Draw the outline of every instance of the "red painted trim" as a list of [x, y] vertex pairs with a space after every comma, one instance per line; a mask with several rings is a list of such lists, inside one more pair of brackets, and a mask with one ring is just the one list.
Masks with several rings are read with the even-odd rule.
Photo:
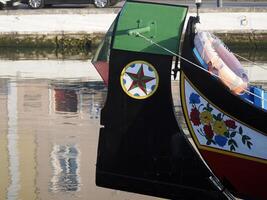
[[93, 64], [103, 80], [106, 86], [107, 85], [108, 85], [109, 68], [109, 63], [102, 61], [98, 61], [94, 63]]
[[[262, 163], [240, 158], [226, 155], [215, 152], [200, 149], [200, 153], [201, 153], [204, 159], [217, 177], [221, 180], [224, 185], [229, 189], [233, 188], [234, 192], [232, 193], [241, 198], [254, 199], [252, 200], [259, 199], [267, 199], [267, 191], [266, 187], [267, 179], [267, 165]], [[232, 185], [228, 187], [227, 183], [231, 183]], [[240, 194], [246, 195], [242, 197]]]

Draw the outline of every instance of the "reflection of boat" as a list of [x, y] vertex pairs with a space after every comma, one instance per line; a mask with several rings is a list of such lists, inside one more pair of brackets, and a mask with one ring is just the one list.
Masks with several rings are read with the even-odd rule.
[[[170, 5], [163, 1], [158, 3], [138, 1], [127, 1], [124, 7], [112, 26], [94, 61], [96, 68], [103, 67], [108, 83], [108, 91], [107, 100], [101, 114], [101, 126], [99, 140], [96, 173], [96, 185], [175, 199], [232, 199], [233, 197], [228, 191], [241, 198], [264, 199], [267, 195], [262, 186], [266, 179], [266, 163], [267, 155], [264, 150], [266, 127], [263, 122], [267, 119], [267, 112], [261, 107], [264, 102], [256, 93], [265, 91], [249, 85], [249, 93], [238, 96], [233, 93], [219, 80], [201, 67], [204, 62], [194, 51], [195, 24], [199, 18], [190, 18], [188, 23], [181, 56], [177, 55], [182, 30], [188, 7], [176, 5]], [[199, 151], [210, 168], [207, 167], [194, 150], [177, 123], [174, 115], [171, 91], [171, 70], [173, 58], [181, 57], [181, 100], [184, 113], [189, 130]]]
[[[257, 96], [252, 96], [256, 92], [265, 94], [265, 92], [259, 88], [250, 86], [250, 94], [244, 94], [240, 96], [235, 95], [219, 81], [208, 73], [185, 60], [181, 61], [181, 97], [184, 113], [188, 127], [201, 154], [212, 170], [225, 186], [229, 188], [235, 194], [244, 198], [263, 199], [267, 198], [267, 192], [262, 186], [267, 180], [267, 152], [264, 150], [267, 142], [267, 130], [266, 126], [267, 112], [261, 107], [265, 102]], [[202, 65], [198, 58], [194, 53], [194, 38], [195, 32], [192, 27], [194, 27], [194, 21], [192, 17], [188, 24], [184, 44], [182, 51], [182, 57], [200, 66]]]

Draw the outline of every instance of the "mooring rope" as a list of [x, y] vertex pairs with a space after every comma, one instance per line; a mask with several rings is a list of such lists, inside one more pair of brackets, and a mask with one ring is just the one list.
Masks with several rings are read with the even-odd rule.
[[232, 52], [234, 55], [252, 64], [253, 65], [263, 69], [263, 70], [267, 70], [267, 68], [259, 65], [255, 62], [248, 59], [238, 54]]
[[[151, 39], [148, 38], [142, 34], [138, 32], [137, 31], [136, 36], [138, 36], [144, 39], [148, 42], [166, 51], [167, 52], [168, 52], [173, 55], [178, 57], [183, 60], [206, 72], [224, 81], [229, 82], [228, 80], [225, 80], [217, 75], [213, 73], [199, 65], [191, 61], [176, 53], [159, 44], [155, 42]], [[266, 100], [265, 98], [255, 94], [252, 92], [246, 89], [244, 89], [245, 92], [254, 96], [266, 102], [267, 102], [267, 98]]]

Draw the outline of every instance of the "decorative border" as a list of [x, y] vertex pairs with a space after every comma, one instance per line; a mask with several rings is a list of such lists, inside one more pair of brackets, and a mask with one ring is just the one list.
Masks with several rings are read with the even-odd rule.
[[[189, 131], [194, 140], [194, 141], [198, 148], [204, 150], [232, 156], [263, 163], [267, 164], [267, 151], [264, 151], [264, 147], [267, 142], [267, 137], [258, 131], [254, 129], [249, 127], [228, 114], [224, 112], [211, 103], [205, 96], [198, 91], [185, 75], [182, 71], [181, 74], [181, 95], [182, 105], [184, 112], [185, 119], [189, 129]], [[247, 136], [249, 131], [250, 135], [245, 138], [250, 139], [247, 141], [255, 141], [248, 145], [252, 148], [250, 148], [244, 145], [248, 150], [244, 152], [240, 151], [234, 151], [230, 149], [233, 144], [235, 148], [236, 146], [235, 142], [231, 141], [228, 149], [221, 146], [217, 145], [212, 142], [208, 140], [205, 134], [202, 135], [202, 139], [197, 136], [198, 132], [191, 119], [188, 109], [187, 103], [190, 103], [190, 99], [186, 99], [188, 95], [186, 97], [186, 83], [191, 87], [193, 91], [200, 95], [204, 102], [208, 102], [204, 106], [207, 110], [211, 111], [211, 109], [216, 109], [217, 111], [215, 118], [218, 117], [221, 119], [223, 119], [220, 117], [225, 116], [233, 125], [228, 124], [234, 129], [238, 127], [238, 131], [232, 131], [232, 136], [245, 132]], [[192, 103], [194, 100], [198, 100], [191, 97]], [[262, 155], [258, 155], [257, 152], [262, 152]], [[202, 142], [204, 137], [205, 142]], [[236, 124], [232, 123], [234, 120]], [[203, 124], [201, 128], [204, 128]], [[240, 127], [242, 127], [240, 132]], [[244, 143], [241, 138], [242, 143]], [[255, 147], [257, 149], [254, 151]], [[205, 123], [205, 120], [202, 122]], [[230, 134], [228, 138], [230, 138]], [[221, 115], [218, 114], [221, 113]]]
[[[157, 71], [153, 65], [145, 61], [140, 60], [136, 60], [127, 64], [123, 69], [120, 76], [120, 83], [123, 90], [127, 95], [135, 99], [144, 99], [148, 98], [154, 94], [157, 90], [159, 83], [159, 77]], [[137, 67], [135, 66], [140, 65], [138, 72], [134, 73], [127, 72], [127, 69]], [[151, 86], [150, 90], [146, 95], [147, 89], [147, 84], [151, 83], [154, 80], [155, 84]], [[138, 90], [144, 93], [143, 95], [139, 95], [138, 93], [133, 94], [129, 91], [131, 90]], [[130, 88], [127, 89], [125, 85], [126, 85], [128, 80], [132, 81], [131, 84]], [[134, 79], [130, 77], [130, 75], [134, 76], [138, 76], [137, 80], [132, 80]], [[151, 76], [147, 76], [149, 71], [150, 74], [151, 72]], [[140, 84], [142, 84], [143, 88], [140, 88]], [[128, 79], [126, 81], [125, 77], [126, 78]], [[146, 68], [145, 72], [144, 68]], [[127, 76], [124, 75], [127, 74]]]

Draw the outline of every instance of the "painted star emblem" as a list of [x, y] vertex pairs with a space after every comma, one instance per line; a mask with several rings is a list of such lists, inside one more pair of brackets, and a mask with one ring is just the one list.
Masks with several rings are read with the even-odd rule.
[[137, 87], [138, 87], [146, 94], [147, 94], [146, 85], [146, 83], [150, 81], [155, 79], [155, 77], [146, 76], [144, 73], [143, 64], [142, 64], [140, 68], [139, 68], [137, 73], [133, 73], [127, 72], [125, 73], [132, 79], [132, 83], [128, 90], [129, 91]]

